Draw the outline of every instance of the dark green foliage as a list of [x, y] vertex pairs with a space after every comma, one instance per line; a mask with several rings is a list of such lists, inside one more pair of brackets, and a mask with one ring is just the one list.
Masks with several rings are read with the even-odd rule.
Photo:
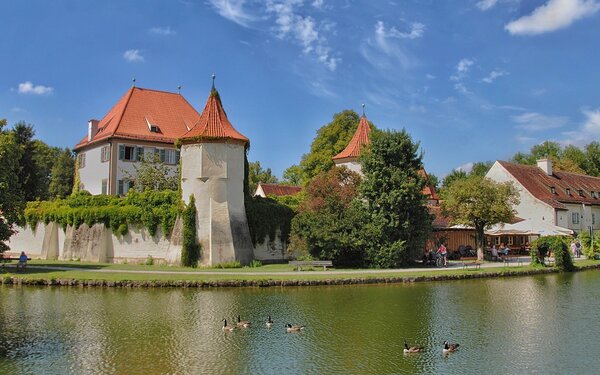
[[426, 197], [422, 192], [427, 181], [418, 172], [423, 169], [422, 156], [418, 152], [419, 143], [413, 142], [407, 131], [394, 131], [372, 132], [370, 147], [361, 155], [362, 170], [364, 177], [360, 190], [367, 203], [369, 225], [364, 230], [370, 239], [365, 243], [370, 265], [383, 268], [396, 267], [409, 264], [421, 254], [431, 229], [432, 218], [426, 206]]
[[200, 256], [200, 246], [197, 239], [196, 219], [197, 213], [194, 196], [191, 194], [189, 202], [182, 214], [183, 228], [183, 242], [181, 258], [181, 262], [182, 266], [191, 267], [197, 267]]
[[0, 209], [3, 217], [0, 217], [0, 253], [9, 249], [7, 242], [12, 234], [14, 234], [13, 224], [19, 223], [20, 214], [24, 205], [24, 201], [19, 181], [18, 174], [20, 169], [18, 163], [21, 157], [22, 150], [16, 142], [15, 135], [11, 132], [1, 131], [6, 124], [6, 120], [0, 119]]
[[249, 188], [251, 193], [255, 192], [259, 182], [264, 183], [277, 183], [278, 181], [277, 177], [273, 175], [270, 168], [264, 169], [261, 166], [259, 161], [254, 162], [249, 162]]
[[171, 173], [171, 168], [161, 161], [159, 154], [151, 154], [143, 157], [139, 165], [133, 165], [134, 171], [133, 173], [125, 172], [125, 177], [131, 181], [135, 181], [134, 188], [136, 191], [141, 192], [149, 190], [157, 191], [170, 190], [178, 190], [180, 181], [179, 165], [176, 173]]
[[65, 198], [72, 192], [74, 180], [75, 168], [75, 161], [71, 150], [65, 149], [54, 162], [51, 170], [51, 174], [49, 186], [49, 197], [53, 199], [56, 198]]
[[90, 226], [96, 223], [103, 223], [112, 229], [115, 234], [126, 235], [129, 225], [141, 225], [148, 229], [149, 233], [154, 236], [159, 225], [165, 235], [169, 236], [175, 223], [180, 202], [178, 193], [173, 191], [166, 191], [158, 192], [150, 191], [139, 193], [132, 190], [124, 197], [120, 197], [105, 195], [99, 195], [95, 196], [83, 191], [72, 195], [65, 199], [58, 199], [54, 201], [43, 201], [29, 202], [25, 210], [25, 217], [28, 224], [34, 229], [39, 221], [44, 223], [55, 222], [64, 227], [70, 225], [77, 227], [84, 223]]
[[255, 197], [248, 197], [245, 201], [246, 212], [251, 238], [254, 245], [263, 243], [268, 235], [270, 241], [275, 240], [277, 229], [281, 230], [281, 239], [285, 242], [289, 241], [289, 237], [291, 226], [291, 222], [295, 214], [294, 210], [288, 206], [280, 203], [276, 200], [271, 198], [264, 198], [257, 196]]
[[578, 238], [582, 246], [582, 252], [586, 258], [591, 259], [595, 259], [600, 253], [600, 232], [594, 233], [593, 242], [588, 230], [584, 230], [579, 233]]
[[541, 262], [546, 254], [548, 250], [554, 255], [556, 267], [564, 271], [571, 271], [575, 270], [569, 249], [569, 244], [570, 238], [563, 236], [547, 236], [539, 238], [532, 243], [532, 264], [536, 264]]

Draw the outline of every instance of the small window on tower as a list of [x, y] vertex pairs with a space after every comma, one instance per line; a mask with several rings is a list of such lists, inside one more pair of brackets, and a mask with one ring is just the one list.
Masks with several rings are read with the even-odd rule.
[[578, 192], [581, 197], [584, 197], [584, 192], [581, 188]]
[[557, 194], [556, 191], [555, 187], [551, 186], [553, 187], [550, 187], [551, 193], [553, 194]]

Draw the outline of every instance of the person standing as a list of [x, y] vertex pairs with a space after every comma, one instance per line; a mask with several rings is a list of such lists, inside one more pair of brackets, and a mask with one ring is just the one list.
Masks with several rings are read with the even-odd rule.
[[581, 257], [582, 252], [581, 248], [581, 244], [579, 240], [578, 239], [575, 243], [576, 249], [576, 257], [579, 258]]
[[577, 248], [576, 244], [574, 240], [572, 240], [570, 244], [570, 250], [572, 254], [574, 257], [577, 256]]

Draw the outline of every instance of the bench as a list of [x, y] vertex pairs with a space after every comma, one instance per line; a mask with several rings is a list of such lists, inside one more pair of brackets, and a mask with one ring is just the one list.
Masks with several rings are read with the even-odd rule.
[[515, 255], [510, 255], [508, 256], [503, 256], [502, 258], [504, 266], [509, 266], [509, 263], [514, 262], [518, 264], [518, 266], [523, 266], [523, 260], [519, 257]]
[[481, 265], [481, 263], [477, 262], [463, 262], [462, 265], [463, 269], [468, 269], [468, 267], [473, 267], [476, 269], [480, 269]]
[[302, 269], [300, 268], [304, 266], [319, 267], [323, 267], [323, 271], [327, 269], [327, 267], [332, 267], [333, 265], [331, 260], [325, 260], [323, 261], [289, 261], [289, 265], [293, 266], [294, 267], [299, 271]]
[[[4, 257], [0, 256], [0, 265], [3, 269], [5, 265], [5, 264], [14, 260], [18, 261], [20, 260], [19, 257]], [[21, 266], [22, 265], [17, 264], [17, 269], [26, 267], [26, 263]], [[29, 257], [28, 256], [27, 261], [29, 261], [32, 259]]]

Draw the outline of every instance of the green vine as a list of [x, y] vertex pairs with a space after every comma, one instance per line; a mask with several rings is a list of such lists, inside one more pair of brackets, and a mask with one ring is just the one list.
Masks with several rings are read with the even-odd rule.
[[198, 261], [200, 257], [200, 246], [197, 240], [196, 217], [197, 212], [195, 204], [195, 200], [193, 194], [190, 197], [189, 203], [183, 211], [182, 215], [183, 227], [183, 242], [181, 258], [181, 265], [189, 267], [197, 267]]
[[84, 190], [76, 193], [65, 199], [58, 199], [54, 201], [37, 201], [28, 203], [24, 214], [28, 225], [34, 230], [39, 222], [45, 223], [56, 222], [64, 228], [68, 225], [78, 228], [83, 223], [91, 226], [97, 223], [102, 223], [111, 228], [116, 235], [126, 235], [130, 225], [146, 227], [153, 237], [160, 226], [164, 234], [170, 236], [182, 203], [176, 191], [148, 191], [141, 193], [130, 190], [126, 197], [121, 197], [106, 195], [92, 195]]

